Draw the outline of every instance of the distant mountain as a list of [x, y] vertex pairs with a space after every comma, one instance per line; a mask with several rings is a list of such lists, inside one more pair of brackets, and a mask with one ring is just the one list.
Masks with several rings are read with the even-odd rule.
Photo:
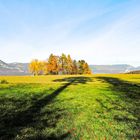
[[14, 62], [16, 63], [8, 63], [9, 66], [17, 68], [20, 72], [28, 73], [28, 67], [29, 63], [18, 63]]
[[0, 61], [0, 75], [29, 75], [28, 70], [28, 63], [6, 63], [1, 60]]
[[132, 71], [140, 70], [140, 67], [134, 67], [130, 65], [122, 64], [120, 65], [89, 65], [93, 73], [126, 73]]
[[[140, 66], [138, 67], [134, 67], [130, 65], [123, 64], [121, 65], [89, 65], [93, 73], [96, 73], [94, 74], [99, 73], [99, 74], [102, 73], [131, 73], [132, 70], [132, 72], [134, 71], [138, 71], [140, 70]], [[0, 75], [30, 75], [30, 73], [28, 71], [28, 65], [30, 64], [26, 63], [6, 63], [1, 60], [0, 61]]]
[[8, 69], [12, 69], [12, 67], [8, 67], [10, 66], [6, 63], [0, 60], [0, 68], [1, 68], [5, 69], [3, 68]]

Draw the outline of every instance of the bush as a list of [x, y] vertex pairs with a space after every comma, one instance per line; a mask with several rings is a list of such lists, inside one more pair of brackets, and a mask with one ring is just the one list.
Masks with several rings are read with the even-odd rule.
[[1, 79], [0, 84], [8, 84], [8, 81], [6, 80], [2, 80]]

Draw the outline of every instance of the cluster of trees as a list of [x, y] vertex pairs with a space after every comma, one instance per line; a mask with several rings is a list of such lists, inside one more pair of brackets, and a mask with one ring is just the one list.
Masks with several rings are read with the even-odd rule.
[[60, 56], [58, 56], [51, 54], [48, 59], [49, 60], [44, 61], [40, 61], [37, 59], [32, 60], [30, 64], [29, 65], [29, 71], [34, 75], [45, 75], [50, 74], [54, 75], [61, 74], [91, 74], [91, 71], [88, 65], [85, 61], [86, 60], [78, 60], [80, 61], [72, 60], [72, 59], [70, 55], [66, 56], [67, 55], [63, 54]]

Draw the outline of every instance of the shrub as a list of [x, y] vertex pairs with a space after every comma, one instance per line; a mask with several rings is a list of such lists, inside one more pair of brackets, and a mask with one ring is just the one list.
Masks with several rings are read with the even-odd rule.
[[8, 84], [8, 81], [6, 80], [2, 80], [1, 79], [0, 84]]

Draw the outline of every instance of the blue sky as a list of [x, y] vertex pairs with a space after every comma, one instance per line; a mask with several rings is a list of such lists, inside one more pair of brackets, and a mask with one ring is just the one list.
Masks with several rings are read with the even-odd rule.
[[59, 55], [62, 53], [70, 54], [75, 59], [84, 59], [90, 64], [130, 64], [136, 66], [140, 65], [140, 0], [21, 0], [0, 0], [0, 59], [7, 62], [29, 62], [31, 59], [36, 58], [43, 60], [47, 58], [52, 53]]

